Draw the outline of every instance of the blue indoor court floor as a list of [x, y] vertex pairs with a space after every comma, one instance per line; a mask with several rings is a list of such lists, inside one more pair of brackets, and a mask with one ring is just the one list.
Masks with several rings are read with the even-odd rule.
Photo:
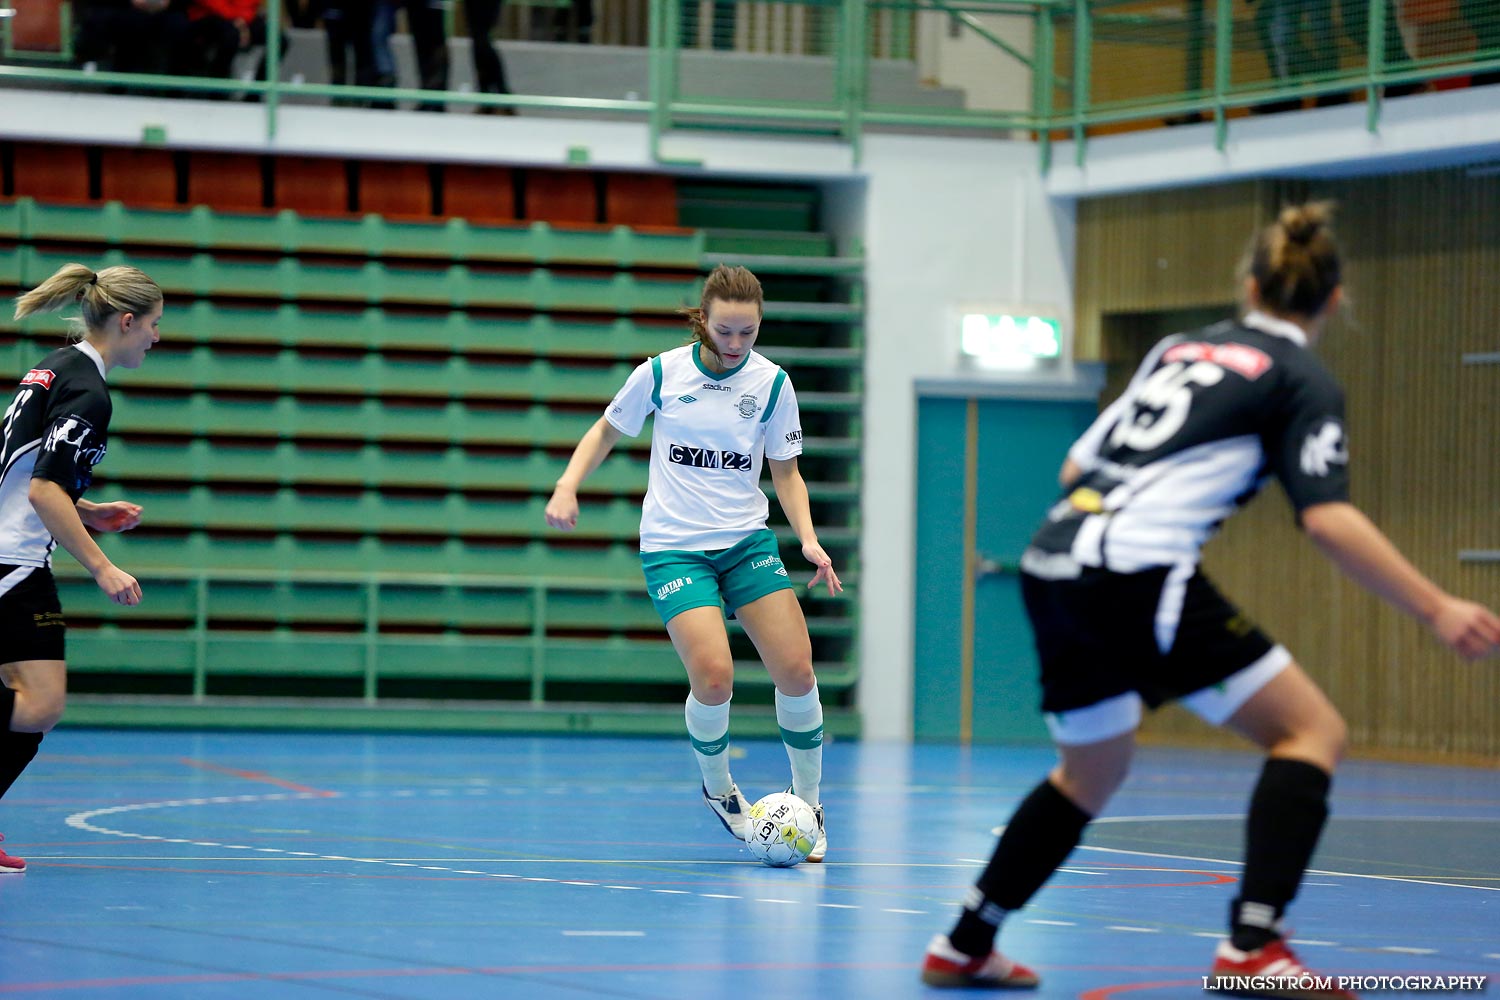
[[[946, 927], [993, 844], [993, 831], [1052, 761], [1049, 750], [830, 743], [825, 754], [830, 850], [826, 865], [773, 871], [750, 860], [703, 807], [686, 739], [85, 731], [64, 728], [48, 738], [40, 756], [0, 806], [6, 848], [32, 862], [26, 875], [0, 876], [0, 995], [94, 998], [518, 998], [935, 998], [915, 978], [927, 938]], [[1040, 997], [1147, 1000], [1197, 995], [1236, 883], [1242, 809], [1259, 764], [1248, 754], [1143, 750], [1133, 779], [1055, 880], [1005, 928], [1004, 948], [1044, 976]], [[1335, 781], [1334, 817], [1290, 920], [1304, 960], [1318, 973], [1488, 975], [1500, 972], [1500, 771], [1351, 762]], [[789, 770], [779, 743], [748, 740], [735, 745], [734, 776], [751, 798], [784, 788]]]

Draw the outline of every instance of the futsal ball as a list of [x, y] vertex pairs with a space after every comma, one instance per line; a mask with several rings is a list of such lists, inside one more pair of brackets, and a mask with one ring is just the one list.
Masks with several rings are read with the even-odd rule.
[[768, 866], [783, 868], [797, 866], [812, 852], [817, 838], [817, 823], [813, 808], [791, 792], [778, 792], [763, 797], [750, 807], [747, 845], [752, 855]]

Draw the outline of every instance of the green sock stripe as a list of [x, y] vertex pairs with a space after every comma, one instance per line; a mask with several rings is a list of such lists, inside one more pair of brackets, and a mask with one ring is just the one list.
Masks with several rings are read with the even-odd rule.
[[783, 727], [780, 730], [782, 741], [788, 746], [794, 749], [808, 750], [815, 749], [821, 746], [823, 741], [823, 726], [819, 725], [815, 730], [798, 732], [789, 730]]
[[728, 743], [727, 730], [726, 733], [717, 740], [710, 742], [703, 742], [690, 735], [690, 740], [696, 752], [705, 756], [715, 756], [721, 754], [727, 749]]

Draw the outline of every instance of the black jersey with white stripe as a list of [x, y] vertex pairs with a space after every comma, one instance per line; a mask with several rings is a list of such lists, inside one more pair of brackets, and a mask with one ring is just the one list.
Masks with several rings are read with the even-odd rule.
[[0, 564], [46, 567], [56, 543], [29, 501], [30, 480], [36, 476], [59, 484], [76, 504], [90, 486], [93, 468], [105, 455], [112, 408], [105, 381], [103, 360], [91, 344], [81, 343], [54, 351], [23, 377], [0, 425], [0, 546]]
[[1258, 312], [1240, 321], [1226, 321], [1195, 332], [1167, 337], [1153, 348], [1121, 397], [1105, 410], [1068, 453], [1083, 472], [1033, 538], [1031, 558], [1060, 555], [1077, 564], [1131, 573], [1152, 566], [1196, 563], [1202, 545], [1229, 514], [1250, 500], [1274, 474], [1298, 512], [1317, 503], [1348, 500], [1348, 467], [1343, 394], [1334, 377], [1308, 349], [1302, 329]]

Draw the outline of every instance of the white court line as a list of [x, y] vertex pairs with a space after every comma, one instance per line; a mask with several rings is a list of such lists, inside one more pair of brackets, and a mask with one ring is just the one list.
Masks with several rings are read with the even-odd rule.
[[1431, 955], [1437, 953], [1436, 949], [1405, 947], [1399, 946], [1383, 946], [1377, 948], [1378, 951], [1393, 953], [1417, 955]]
[[[1435, 881], [1405, 876], [1364, 874], [1336, 871], [1308, 869], [1308, 873], [1319, 875], [1379, 880], [1500, 892], [1500, 886], [1480, 886], [1461, 883]], [[1184, 855], [1079, 845], [1077, 849], [1116, 854], [1161, 858], [1175, 860], [1218, 864], [1241, 867], [1243, 863], [1235, 860], [1189, 856]]]
[[563, 936], [578, 937], [645, 937], [645, 931], [600, 931], [578, 930], [565, 930], [561, 932]]
[[795, 905], [797, 901], [792, 900], [769, 898], [758, 898], [754, 900], [758, 902], [778, 904], [784, 904]]
[[744, 898], [737, 895], [709, 893], [703, 893], [699, 894], [705, 898], [738, 899]]
[[1143, 933], [1159, 933], [1160, 928], [1143, 927], [1123, 925], [1107, 925], [1106, 929], [1115, 931]]
[[925, 915], [926, 911], [896, 908], [884, 908], [881, 912], [918, 915]]
[[1053, 926], [1077, 926], [1076, 922], [1066, 921], [1061, 921], [1042, 919], [1028, 919], [1026, 922], [1033, 924]]
[[1306, 946], [1310, 947], [1317, 946], [1338, 947], [1338, 942], [1308, 939], [1290, 939], [1289, 943], [1300, 946]]

